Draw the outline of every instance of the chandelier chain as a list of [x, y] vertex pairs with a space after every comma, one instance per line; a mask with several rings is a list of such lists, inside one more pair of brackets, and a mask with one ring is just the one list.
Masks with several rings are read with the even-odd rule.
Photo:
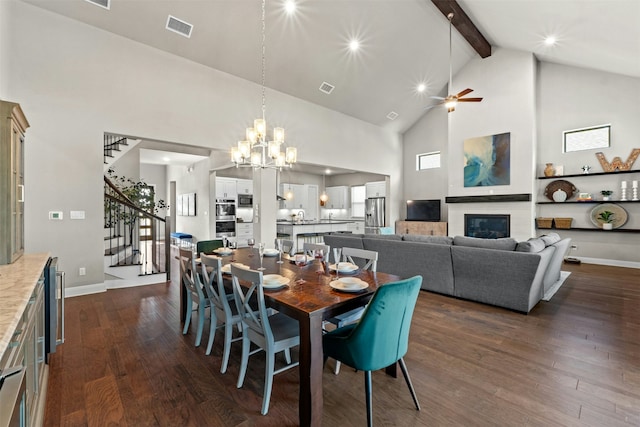
[[262, 59], [262, 73], [261, 77], [262, 87], [262, 118], [265, 119], [266, 105], [266, 97], [265, 92], [266, 90], [265, 85], [266, 63], [266, 48], [265, 44], [266, 36], [265, 13], [266, 6], [266, 0], [262, 0], [262, 15], [261, 19], [262, 27]]

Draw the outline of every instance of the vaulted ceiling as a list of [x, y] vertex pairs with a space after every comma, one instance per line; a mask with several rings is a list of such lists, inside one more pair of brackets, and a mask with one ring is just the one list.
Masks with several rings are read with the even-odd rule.
[[[425, 113], [424, 107], [434, 102], [428, 97], [445, 93], [449, 70], [449, 36], [447, 19], [430, 0], [296, 0], [296, 10], [289, 15], [285, 10], [285, 0], [266, 0], [266, 86], [380, 126], [403, 132]], [[108, 11], [85, 0], [21, 0], [34, 5], [153, 47], [257, 83], [261, 82], [261, 2], [257, 0], [111, 0]], [[457, 0], [459, 4], [493, 47], [500, 47], [533, 52], [541, 60], [607, 71], [640, 78], [640, 0]], [[453, 74], [478, 55], [458, 32], [453, 33]], [[190, 38], [165, 30], [168, 14], [194, 25]], [[318, 89], [325, 81], [336, 88], [328, 95]], [[554, 46], [544, 45], [544, 39], [551, 34], [558, 38]], [[359, 40], [360, 48], [355, 53], [349, 49], [349, 41]], [[415, 89], [421, 82], [427, 86], [423, 93]], [[393, 121], [387, 117], [392, 111], [398, 115]], [[256, 93], [256, 103], [260, 102], [260, 94]]]

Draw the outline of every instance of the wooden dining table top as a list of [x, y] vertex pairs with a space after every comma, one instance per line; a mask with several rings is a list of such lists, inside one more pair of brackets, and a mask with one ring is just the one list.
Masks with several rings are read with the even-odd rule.
[[[293, 311], [298, 312], [293, 317], [306, 316], [322, 313], [323, 320], [329, 318], [337, 314], [342, 313], [363, 304], [363, 300], [367, 301], [379, 286], [385, 283], [400, 280], [399, 276], [378, 272], [365, 271], [358, 269], [354, 274], [340, 273], [340, 277], [355, 277], [368, 283], [368, 288], [355, 292], [347, 292], [336, 290], [330, 286], [330, 282], [336, 279], [336, 272], [329, 268], [329, 263], [325, 263], [320, 259], [314, 259], [302, 267], [295, 265], [293, 257], [283, 253], [282, 259], [283, 263], [278, 265], [278, 256], [263, 256], [263, 274], [278, 274], [289, 279], [289, 283], [284, 287], [276, 289], [264, 289], [265, 300], [276, 308], [285, 308], [286, 312]], [[260, 260], [257, 249], [242, 248], [233, 250], [231, 255], [222, 256], [214, 254], [222, 259], [222, 265], [235, 262], [249, 266], [252, 270], [257, 270], [260, 266]]]

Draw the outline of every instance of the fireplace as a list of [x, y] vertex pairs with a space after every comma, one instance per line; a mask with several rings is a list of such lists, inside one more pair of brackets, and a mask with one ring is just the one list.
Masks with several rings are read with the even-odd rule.
[[464, 236], [483, 238], [499, 238], [510, 237], [510, 215], [492, 214], [464, 214], [465, 230]]

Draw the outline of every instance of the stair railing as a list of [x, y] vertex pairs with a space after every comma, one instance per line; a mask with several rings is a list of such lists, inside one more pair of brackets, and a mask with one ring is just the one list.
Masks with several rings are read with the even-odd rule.
[[[105, 255], [112, 257], [111, 266], [140, 265], [140, 275], [167, 273], [170, 239], [170, 234], [166, 232], [166, 220], [137, 206], [105, 176], [104, 181], [104, 227], [109, 230], [108, 244], [105, 248]], [[141, 234], [141, 224], [143, 224], [143, 231]]]
[[104, 163], [107, 164], [109, 157], [114, 157], [113, 151], [120, 151], [120, 145], [128, 145], [127, 138], [122, 136], [109, 134], [104, 134], [104, 153], [103, 157], [104, 159]]

